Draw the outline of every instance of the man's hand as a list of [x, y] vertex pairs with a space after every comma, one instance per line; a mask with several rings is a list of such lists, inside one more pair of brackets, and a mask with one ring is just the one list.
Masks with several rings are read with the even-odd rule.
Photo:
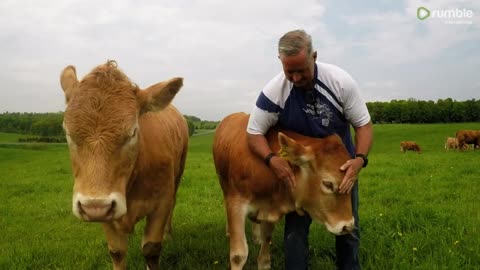
[[286, 160], [276, 155], [272, 157], [270, 161], [269, 166], [277, 177], [283, 181], [292, 189], [296, 187], [295, 178], [293, 172], [291, 168]]
[[363, 159], [359, 158], [349, 159], [345, 164], [343, 164], [340, 168], [341, 171], [345, 171], [345, 175], [340, 184], [338, 193], [342, 194], [346, 194], [350, 193], [354, 185], [358, 178], [358, 174], [361, 169], [363, 165]]

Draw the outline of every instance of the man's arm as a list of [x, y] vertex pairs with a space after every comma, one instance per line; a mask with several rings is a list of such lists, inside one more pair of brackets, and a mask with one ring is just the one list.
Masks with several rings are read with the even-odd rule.
[[371, 122], [371, 120], [369, 123], [363, 126], [354, 128], [355, 132], [355, 146], [356, 152], [357, 154], [361, 154], [368, 155], [369, 152], [371, 148], [373, 141], [373, 126]]
[[[275, 155], [270, 159], [269, 166], [277, 177], [288, 184], [291, 188], [295, 187], [295, 181], [293, 173], [287, 161], [277, 155]], [[264, 135], [260, 134], [251, 134], [247, 132], [247, 139], [248, 145], [251, 151], [261, 159], [264, 160], [265, 157], [272, 152]]]
[[[364, 162], [362, 158], [359, 157], [348, 160], [340, 169], [345, 172], [345, 176], [341, 183], [339, 187], [339, 193], [350, 193], [351, 190], [355, 182], [358, 178], [358, 175], [363, 166]], [[355, 133], [355, 148], [356, 154], [361, 154], [368, 155], [372, 145], [373, 141], [373, 126], [370, 120], [370, 122], [363, 126], [358, 127], [354, 127]]]

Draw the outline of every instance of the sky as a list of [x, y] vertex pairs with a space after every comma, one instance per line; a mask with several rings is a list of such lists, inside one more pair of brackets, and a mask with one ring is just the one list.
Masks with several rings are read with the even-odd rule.
[[[261, 90], [269, 80], [282, 71], [277, 51], [278, 38], [290, 30], [303, 29], [312, 35], [314, 48], [318, 51], [318, 61], [338, 65], [352, 75], [359, 85], [365, 102], [386, 101], [397, 99], [436, 100], [448, 98], [460, 101], [480, 98], [480, 0], [373, 0], [369, 1], [321, 0], [245, 0], [239, 1], [217, 0], [54, 0], [43, 1], [28, 0], [1, 0], [0, 8], [0, 112], [57, 112], [65, 110], [65, 98], [59, 82], [59, 74], [66, 65], [75, 65], [79, 80], [98, 65], [114, 59], [128, 77], [142, 89], [175, 76], [184, 77], [184, 85], [172, 103], [184, 114], [196, 116], [204, 120], [220, 120], [229, 114], [241, 111], [250, 113]], [[432, 14], [423, 21], [416, 17], [419, 6], [428, 9]]]

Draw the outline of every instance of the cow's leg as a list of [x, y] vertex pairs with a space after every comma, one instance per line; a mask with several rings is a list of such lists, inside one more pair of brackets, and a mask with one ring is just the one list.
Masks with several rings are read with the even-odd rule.
[[245, 233], [245, 221], [247, 213], [247, 206], [240, 201], [230, 198], [231, 200], [227, 201], [226, 206], [227, 215], [228, 223], [228, 229], [230, 237], [230, 255], [229, 253], [230, 260], [231, 270], [241, 270], [245, 264], [247, 260], [248, 254], [248, 247], [246, 238]]
[[182, 155], [180, 163], [180, 171], [175, 178], [175, 185], [173, 199], [173, 203], [166, 223], [165, 228], [163, 239], [164, 241], [166, 240], [168, 241], [173, 239], [173, 233], [172, 224], [173, 214], [176, 203], [176, 194], [183, 174], [186, 158], [187, 152], [186, 148], [183, 154]]
[[113, 265], [113, 270], [121, 270], [126, 269], [126, 258], [128, 243], [128, 234], [117, 229], [113, 223], [103, 223], [103, 228], [106, 238], [108, 245], [110, 255], [112, 259]]
[[261, 245], [259, 253], [257, 260], [258, 269], [271, 269], [271, 261], [270, 246], [272, 237], [272, 233], [274, 229], [274, 223], [267, 222], [263, 222], [260, 224], [261, 232]]
[[[228, 217], [227, 217], [225, 225], [225, 234], [228, 239], [230, 236], [229, 232]], [[226, 210], [227, 208], [227, 204], [225, 198], [224, 200], [224, 206]]]
[[146, 262], [148, 270], [154, 270], [159, 269], [159, 260], [162, 248], [162, 243], [165, 224], [168, 213], [162, 218], [157, 214], [153, 214], [147, 218], [144, 235], [142, 241], [142, 252]]
[[147, 269], [151, 270], [155, 270], [160, 268], [159, 262], [162, 249], [162, 241], [164, 238], [165, 229], [171, 217], [175, 203], [175, 188], [172, 186], [165, 185], [163, 194], [159, 194], [158, 206], [154, 212], [147, 216], [147, 221], [145, 225], [145, 230], [143, 234], [142, 247], [143, 256], [147, 265]]
[[228, 221], [226, 221], [225, 228], [225, 234], [228, 239], [230, 237], [229, 228]]
[[254, 243], [257, 244], [261, 245], [262, 243], [262, 233], [261, 229], [262, 229], [261, 223], [253, 222], [252, 220], [252, 238]]
[[169, 214], [166, 222], [164, 231], [163, 238], [164, 242], [166, 240], [168, 241], [173, 239], [172, 220], [175, 203], [175, 198]]
[[156, 211], [147, 217], [147, 219], [144, 234], [142, 241], [142, 250], [147, 266], [147, 270], [155, 270], [159, 269], [159, 261], [160, 255], [162, 248], [162, 241], [164, 237], [165, 228], [174, 205], [174, 195], [166, 196], [162, 197], [159, 205]]

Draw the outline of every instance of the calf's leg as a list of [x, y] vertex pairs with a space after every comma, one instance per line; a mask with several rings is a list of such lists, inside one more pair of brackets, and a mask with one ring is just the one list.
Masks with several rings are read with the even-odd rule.
[[274, 223], [262, 221], [260, 225], [260, 237], [261, 245], [259, 253], [257, 260], [258, 269], [271, 269], [271, 259], [270, 246], [272, 237], [272, 233], [274, 229]]
[[232, 200], [226, 202], [226, 207], [228, 223], [228, 229], [230, 237], [229, 239], [230, 245], [230, 262], [231, 270], [242, 270], [247, 260], [248, 254], [248, 247], [246, 238], [245, 233], [245, 221], [247, 212], [245, 207], [247, 206], [238, 201]]

